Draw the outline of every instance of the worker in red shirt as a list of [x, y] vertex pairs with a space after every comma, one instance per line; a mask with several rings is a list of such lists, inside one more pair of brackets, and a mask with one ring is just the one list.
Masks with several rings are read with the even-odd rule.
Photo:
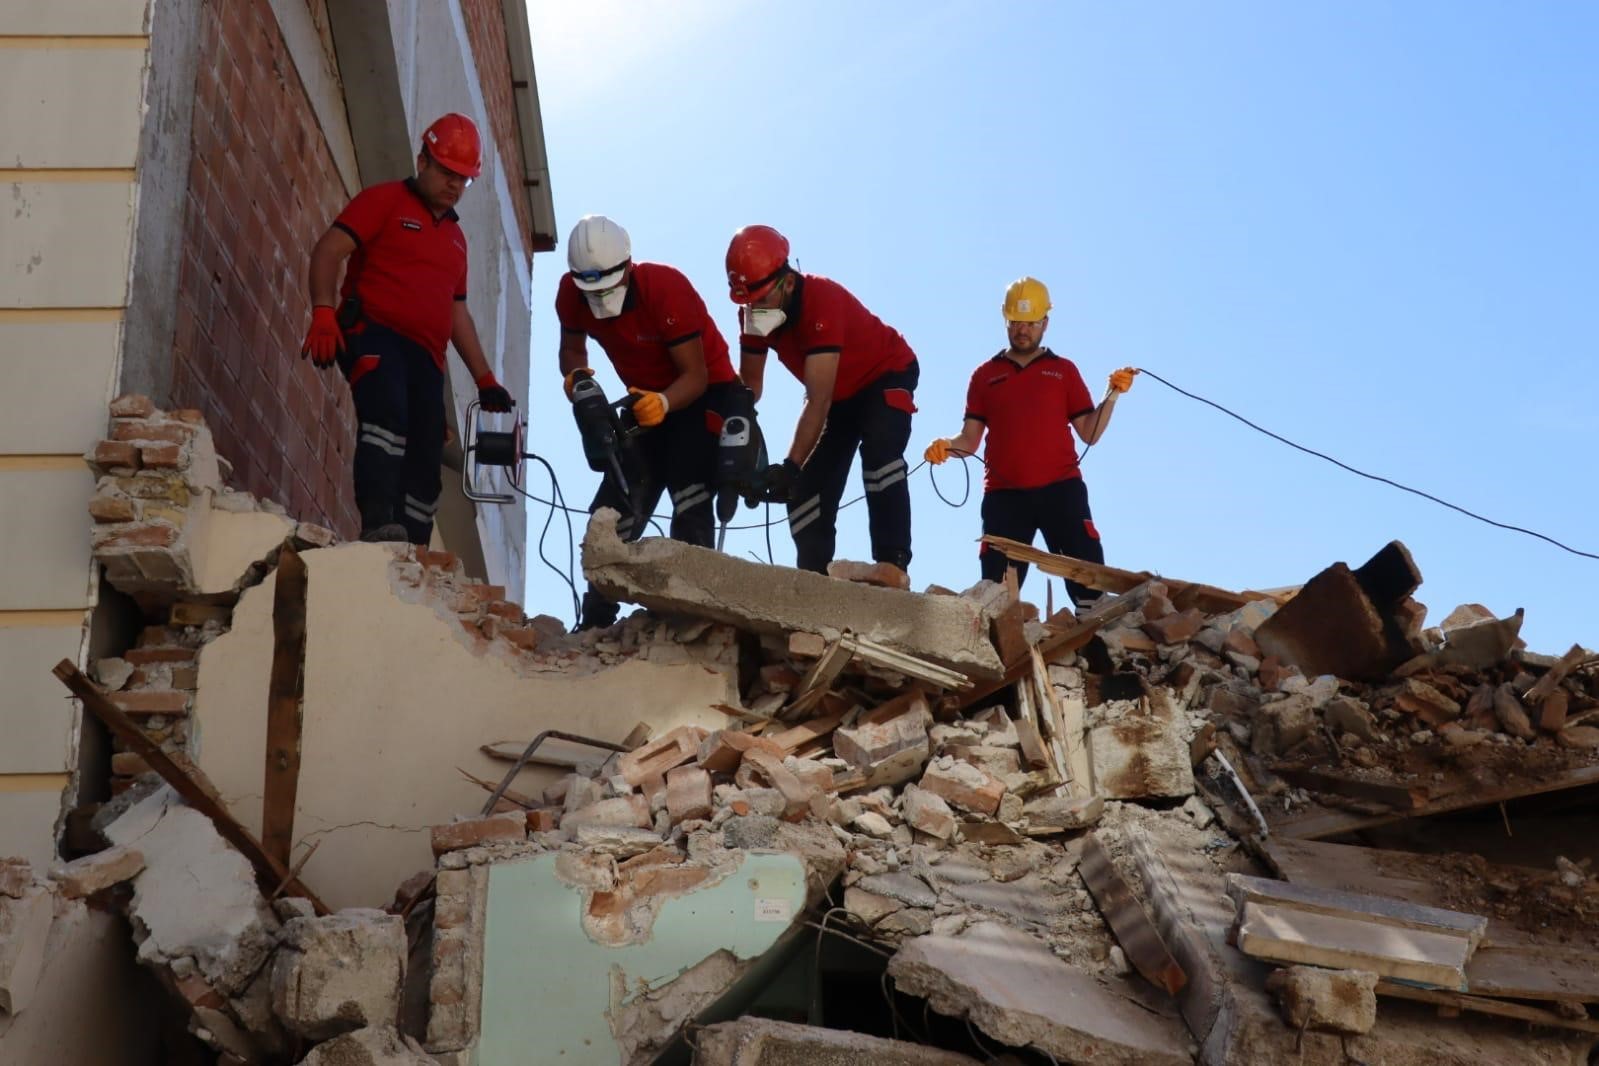
[[[708, 548], [714, 544], [713, 486], [721, 418], [730, 390], [741, 388], [730, 359], [728, 345], [687, 277], [672, 266], [632, 260], [630, 237], [623, 227], [605, 216], [591, 215], [577, 221], [566, 245], [570, 270], [559, 282], [555, 305], [561, 328], [559, 363], [568, 397], [580, 376], [591, 375], [586, 341], [594, 338], [635, 400], [630, 410], [645, 433], [631, 447], [630, 464], [640, 476], [628, 499], [612, 477], [604, 478], [589, 511], [608, 506], [622, 513], [617, 528], [624, 541], [638, 538], [665, 489], [672, 499], [671, 538]], [[590, 588], [584, 595], [580, 628], [603, 627], [614, 622], [619, 605]]]
[[[1010, 345], [977, 368], [970, 380], [963, 428], [957, 437], [936, 439], [925, 451], [925, 460], [938, 466], [952, 454], [974, 455], [987, 430], [984, 495], [981, 512], [983, 532], [1029, 543], [1040, 530], [1051, 552], [1103, 564], [1103, 549], [1092, 517], [1072, 435], [1073, 429], [1087, 446], [1098, 442], [1108, 426], [1118, 396], [1130, 388], [1136, 371], [1128, 367], [1111, 373], [1106, 398], [1096, 407], [1075, 364], [1042, 346], [1051, 305], [1047, 287], [1035, 278], [1023, 277], [1008, 287], [1003, 305]], [[1002, 553], [985, 545], [980, 556], [982, 577], [1002, 581], [1008, 560]], [[1079, 611], [1102, 594], [1068, 579], [1065, 585]], [[1009, 563], [1017, 567], [1019, 580], [1026, 578], [1026, 563]]]
[[910, 497], [904, 452], [909, 440], [919, 368], [914, 352], [900, 333], [883, 323], [842, 285], [825, 277], [799, 273], [789, 266], [789, 241], [772, 227], [752, 224], [735, 233], [725, 257], [731, 300], [742, 308], [740, 377], [759, 399], [768, 351], [775, 350], [781, 363], [805, 386], [804, 406], [785, 460], [767, 469], [768, 494], [774, 499], [786, 501], [798, 568], [824, 573], [834, 556], [837, 512], [857, 450], [861, 457], [873, 560], [907, 570], [911, 557]]
[[[308, 272], [313, 318], [301, 352], [322, 370], [338, 363], [350, 387], [359, 426], [354, 458], [354, 484], [363, 540], [429, 543], [442, 485], [440, 470], [445, 440], [445, 351], [451, 342], [473, 375], [484, 411], [510, 411], [515, 402], [490, 369], [467, 304], [467, 242], [454, 207], [481, 169], [480, 133], [470, 118], [454, 113], [441, 117], [424, 132], [414, 177], [366, 188], [346, 206], [312, 250]], [[339, 270], [347, 259], [349, 264], [334, 309]]]

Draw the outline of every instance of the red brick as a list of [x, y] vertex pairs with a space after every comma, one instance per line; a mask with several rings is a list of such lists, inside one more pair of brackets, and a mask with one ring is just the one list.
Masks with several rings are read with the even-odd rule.
[[651, 897], [659, 895], [678, 895], [692, 890], [704, 882], [711, 872], [707, 867], [684, 865], [655, 865], [641, 870], [633, 879], [633, 886], [636, 897]]
[[526, 832], [525, 822], [520, 822], [500, 817], [489, 817], [431, 827], [431, 847], [436, 857], [447, 852], [494, 842], [511, 842], [524, 840]]
[[117, 693], [112, 696], [112, 702], [125, 713], [131, 715], [181, 715], [187, 713], [190, 693], [172, 690], [144, 690]]
[[697, 761], [702, 768], [714, 773], [731, 773], [736, 770], [745, 753], [754, 750], [762, 750], [781, 759], [787, 754], [782, 747], [769, 739], [753, 734], [730, 730], [718, 730], [706, 736], [699, 746], [697, 753]]
[[96, 445], [93, 455], [93, 462], [98, 466], [103, 468], [124, 467], [136, 469], [139, 467], [139, 450], [135, 445], [119, 441], [105, 440]]
[[185, 408], [168, 412], [168, 417], [177, 421], [196, 426], [203, 424], [205, 420], [203, 412], [192, 408]]
[[116, 752], [111, 757], [111, 772], [116, 775], [123, 776], [136, 776], [151, 770], [142, 755], [132, 752]]
[[1205, 624], [1205, 615], [1197, 609], [1191, 608], [1182, 612], [1169, 614], [1154, 621], [1146, 623], [1143, 628], [1145, 633], [1159, 644], [1174, 644], [1184, 642], [1192, 638]]
[[674, 825], [685, 820], [709, 818], [712, 812], [712, 781], [709, 773], [697, 766], [684, 765], [670, 770], [666, 776], [666, 807]]
[[1261, 656], [1261, 649], [1251, 636], [1241, 628], [1236, 627], [1228, 631], [1223, 644], [1223, 650], [1233, 652], [1259, 660]]
[[830, 563], [827, 568], [828, 576], [838, 579], [907, 591], [910, 586], [908, 574], [898, 567], [888, 563], [867, 563], [840, 560]]
[[526, 815], [526, 825], [529, 832], [546, 832], [557, 829], [561, 811], [551, 808], [539, 808], [528, 811]]
[[158, 663], [193, 663], [196, 658], [196, 649], [181, 647], [159, 646], [142, 646], [129, 649], [121, 654], [121, 658], [134, 665], [146, 665]]
[[95, 522], [108, 523], [134, 521], [138, 516], [133, 502], [124, 498], [108, 496], [96, 496], [90, 500], [88, 510]]
[[785, 818], [796, 817], [808, 809], [811, 801], [821, 791], [806, 784], [784, 766], [781, 758], [759, 750], [751, 750], [744, 756], [744, 765], [750, 767], [775, 788], [782, 793], [785, 801]]
[[525, 614], [521, 606], [515, 603], [501, 600], [486, 604], [484, 609], [490, 614], [511, 622], [519, 624], [525, 621]]
[[182, 446], [174, 443], [155, 444], [140, 447], [140, 456], [143, 467], [159, 469], [174, 469], [182, 466]]
[[131, 442], [157, 441], [178, 444], [185, 444], [195, 435], [193, 427], [181, 424], [162, 422], [138, 421], [119, 421], [113, 425], [111, 439], [115, 441]]
[[922, 789], [938, 795], [953, 807], [990, 816], [996, 813], [1005, 790], [1004, 784], [973, 764], [958, 761], [948, 768], [941, 768], [936, 761], [929, 765], [919, 784]]
[[[502, 637], [522, 650], [531, 651], [536, 649], [539, 643], [541, 635], [538, 631], [530, 627], [522, 626], [504, 626], [498, 631]], [[491, 617], [484, 622], [490, 622], [496, 620]]]
[[113, 400], [110, 405], [110, 414], [116, 418], [148, 418], [155, 410], [152, 400], [147, 396], [136, 394], [125, 394]]
[[454, 572], [459, 566], [459, 560], [455, 553], [448, 551], [436, 551], [425, 548], [419, 548], [416, 553], [418, 561], [424, 566]]
[[695, 759], [706, 731], [693, 726], [680, 726], [634, 751], [621, 755], [617, 764], [620, 775], [635, 788], [645, 779], [655, 774], [662, 774], [677, 766]]

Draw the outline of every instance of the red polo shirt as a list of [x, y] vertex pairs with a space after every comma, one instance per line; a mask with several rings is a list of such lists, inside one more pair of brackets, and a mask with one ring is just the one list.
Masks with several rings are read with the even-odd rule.
[[706, 306], [685, 275], [671, 266], [646, 262], [634, 263], [621, 314], [605, 320], [594, 316], [582, 291], [578, 289], [569, 274], [560, 278], [555, 305], [562, 330], [591, 336], [604, 350], [625, 386], [659, 391], [670, 386], [679, 374], [668, 349], [698, 337], [702, 341], [710, 385], [732, 381], [735, 377], [727, 343], [711, 319]]
[[1094, 402], [1075, 364], [1045, 348], [1024, 368], [1002, 352], [978, 367], [970, 380], [965, 417], [983, 422], [987, 429], [985, 490], [1035, 488], [1080, 475], [1070, 420], [1095, 409]]
[[741, 349], [758, 355], [774, 349], [783, 365], [802, 382], [806, 357], [817, 354], [835, 352], [841, 354], [832, 400], [845, 400], [887, 372], [908, 368], [916, 357], [901, 333], [883, 323], [843, 286], [825, 277], [805, 274], [799, 276], [789, 320], [769, 337], [742, 334]]
[[364, 316], [427, 347], [441, 370], [445, 364], [445, 352], [451, 336], [454, 301], [467, 299], [467, 241], [453, 209], [437, 220], [415, 190], [412, 179], [375, 185], [358, 193], [333, 223], [358, 243], [346, 273], [340, 298], [359, 295]]

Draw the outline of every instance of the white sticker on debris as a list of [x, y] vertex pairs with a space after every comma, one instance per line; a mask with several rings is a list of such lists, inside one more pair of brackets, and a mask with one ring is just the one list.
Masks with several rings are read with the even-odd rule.
[[781, 922], [786, 923], [792, 920], [793, 907], [790, 900], [783, 898], [757, 898], [754, 907], [754, 921], [759, 922]]

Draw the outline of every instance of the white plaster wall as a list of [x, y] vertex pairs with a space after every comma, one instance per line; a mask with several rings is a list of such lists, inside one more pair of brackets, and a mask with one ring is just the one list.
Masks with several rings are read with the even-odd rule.
[[143, 48], [84, 49], [40, 48], [7, 49], [0, 67], [0, 127], [9, 133], [0, 150], [0, 167], [122, 168], [134, 166], [138, 145], [142, 78], [146, 54]]
[[43, 610], [91, 606], [89, 524], [86, 509], [94, 479], [80, 462], [75, 469], [0, 469], [0, 611]]
[[[0, 308], [99, 308], [124, 306], [127, 295], [134, 187], [129, 180], [42, 181], [18, 180], [0, 185]], [[9, 141], [11, 133], [0, 129], [0, 141]]]
[[61, 773], [68, 767], [76, 722], [70, 697], [49, 669], [63, 659], [78, 661], [84, 637], [81, 624], [46, 626], [17, 626], [0, 628], [0, 751], [0, 773]]
[[115, 36], [144, 34], [147, 29], [147, 18], [150, 0], [21, 0], [8, 0], [0, 5], [0, 36], [61, 35], [94, 35]]
[[61, 813], [63, 797], [61, 783], [53, 778], [38, 783], [25, 779], [0, 775], [0, 856], [19, 856], [26, 859], [37, 868], [44, 869], [56, 858], [55, 825]]
[[[508, 767], [481, 755], [480, 744], [529, 739], [547, 727], [618, 741], [641, 720], [653, 724], [656, 735], [685, 721], [716, 729], [727, 721], [712, 705], [737, 699], [735, 678], [699, 663], [667, 666], [634, 660], [598, 674], [521, 676], [500, 658], [472, 653], [454, 616], [442, 617], [427, 605], [400, 601], [390, 584], [391, 551], [381, 546], [356, 544], [308, 552], [308, 619], [302, 759], [294, 834], [297, 848], [323, 841], [305, 869], [306, 882], [333, 907], [383, 905], [403, 879], [432, 865], [428, 828], [480, 810], [487, 795], [456, 772], [458, 767], [496, 781]], [[202, 649], [196, 715], [200, 766], [218, 786], [230, 810], [253, 830], [259, 830], [263, 787], [266, 696], [271, 663], [274, 577], [242, 596], [230, 631]], [[556, 776], [552, 770], [526, 771], [516, 786], [533, 792]]]
[[106, 407], [113, 391], [121, 324], [114, 319], [98, 321], [8, 321], [0, 317], [0, 377], [7, 385], [0, 393], [0, 454], [71, 454], [85, 451], [104, 431], [107, 419]]

